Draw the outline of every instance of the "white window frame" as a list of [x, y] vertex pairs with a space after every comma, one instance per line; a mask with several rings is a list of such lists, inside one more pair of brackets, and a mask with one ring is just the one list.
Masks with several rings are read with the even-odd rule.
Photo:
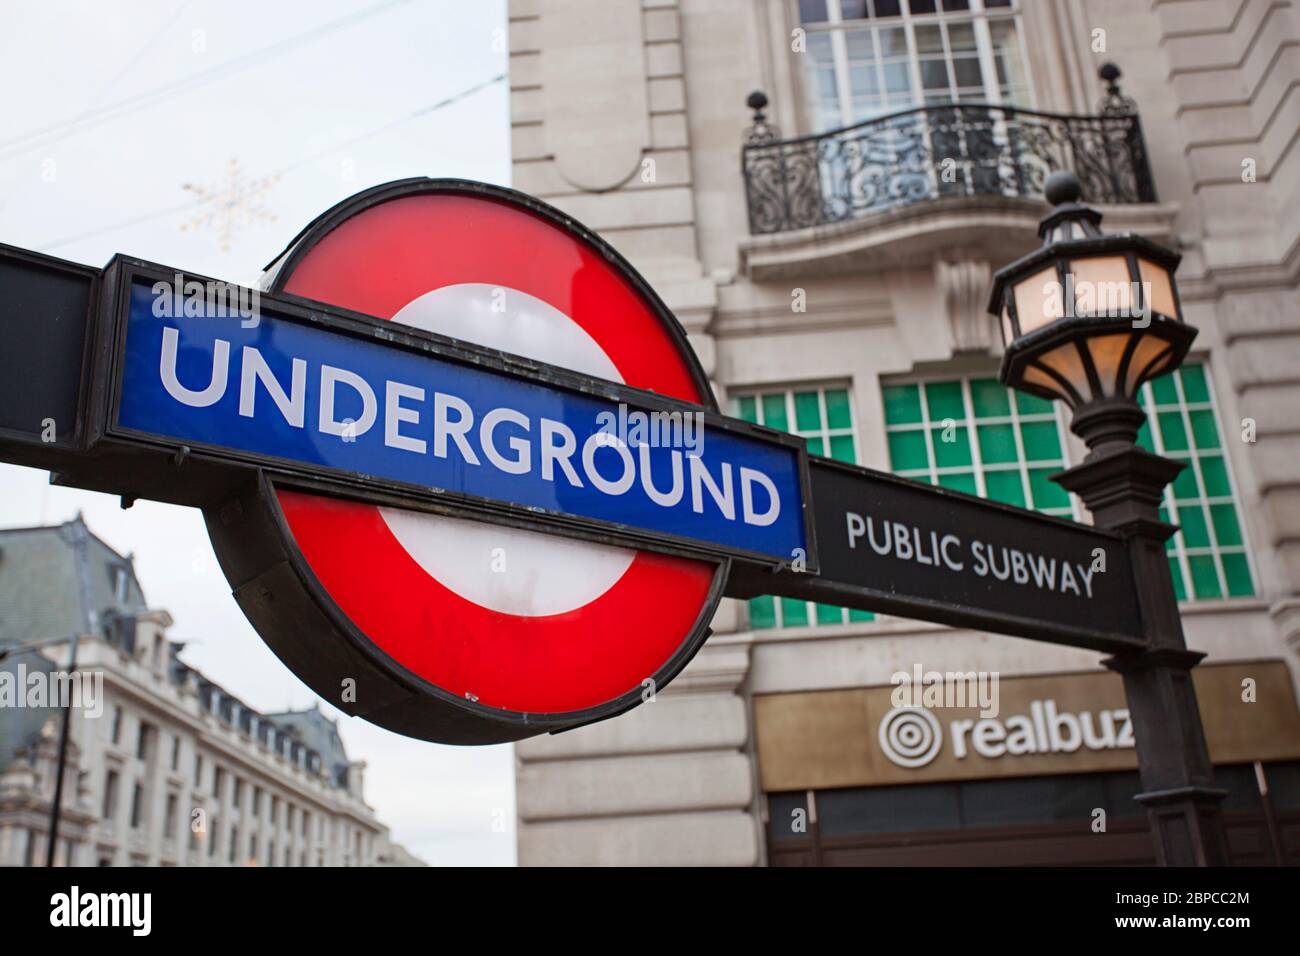
[[[910, 0], [900, 0], [901, 16], [884, 19], [868, 18], [845, 21], [842, 17], [842, 0], [826, 0], [829, 21], [823, 24], [804, 25], [800, 19], [797, 0], [792, 0], [794, 22], [809, 34], [826, 32], [830, 35], [841, 128], [870, 120], [856, 118], [853, 112], [846, 30], [870, 29], [877, 80], [882, 97], [886, 92], [879, 28], [902, 27], [906, 38], [912, 91], [912, 108], [924, 107], [925, 99], [915, 35], [916, 25], [970, 22], [973, 26], [985, 102], [995, 106], [1003, 103], [991, 39], [990, 20], [1011, 20], [1015, 23], [1021, 64], [1026, 82], [1025, 103], [1007, 104], [1033, 110], [1035, 103], [1035, 88], [1023, 25], [1023, 0], [1013, 0], [1012, 6], [986, 8], [983, 0], [970, 0], [970, 10], [911, 15]], [[947, 28], [941, 31], [951, 102], [956, 103], [955, 74]], [[809, 125], [817, 132], [826, 132], [815, 128], [815, 117], [809, 116]], [[808, 73], [801, 71], [802, 82], [808, 84]], [[897, 111], [888, 108], [881, 116]], [[811, 106], [805, 102], [805, 108], [811, 113]]]

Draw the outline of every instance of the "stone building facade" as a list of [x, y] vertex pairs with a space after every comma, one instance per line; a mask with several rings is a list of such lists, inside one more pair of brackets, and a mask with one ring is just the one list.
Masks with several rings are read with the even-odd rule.
[[77, 635], [76, 673], [83, 682], [73, 708], [55, 864], [87, 866], [358, 866], [423, 864], [394, 842], [363, 796], [365, 762], [348, 759], [335, 724], [318, 709], [261, 714], [181, 660], [182, 645], [167, 637], [171, 616], [147, 605], [130, 558], [118, 554], [91, 533], [79, 517], [66, 525], [0, 530], [0, 680], [20, 693], [0, 708], [0, 867], [45, 864], [62, 716], [53, 681], [32, 674], [59, 676], [67, 672], [70, 636]]
[[[1183, 371], [1145, 386], [1146, 445], [1190, 466], [1166, 499], [1166, 517], [1182, 526], [1169, 551], [1189, 645], [1208, 654], [1206, 671], [1273, 687], [1280, 730], [1202, 688], [1202, 711], [1250, 745], [1212, 754], [1229, 789], [1236, 859], [1296, 859], [1297, 741], [1291, 739], [1300, 615], [1300, 231], [1300, 10], [1292, 2], [1237, 0], [509, 0], [513, 183], [594, 227], [640, 269], [684, 325], [726, 412], [804, 435], [815, 452], [1083, 521], [1088, 515], [1047, 477], [1083, 457], [1060, 409], [1007, 394], [995, 381], [1002, 342], [985, 308], [992, 272], [1035, 246], [1044, 173], [1071, 165], [1111, 231], [1137, 231], [1182, 253], [1178, 281], [1187, 320], [1201, 331]], [[901, 843], [933, 847], [968, 841], [968, 859], [1133, 861], [1150, 859], [1143, 821], [1131, 818], [1132, 756], [1008, 769], [1007, 758], [907, 782], [871, 764], [845, 779], [795, 759], [818, 741], [791, 739], [769, 721], [796, 721], [793, 694], [871, 693], [913, 666], [998, 672], [1004, 680], [1070, 677], [1065, 696], [1102, 674], [1096, 653], [772, 598], [725, 603], [701, 655], [658, 700], [614, 721], [517, 745], [520, 863], [736, 864], [888, 860]], [[1116, 823], [1105, 839], [1072, 841], [1079, 813], [1113, 803]], [[840, 713], [833, 699], [810, 700], [817, 714]], [[1056, 689], [1026, 685], [1026, 706]], [[862, 717], [863, 747], [875, 747], [867, 712]]]

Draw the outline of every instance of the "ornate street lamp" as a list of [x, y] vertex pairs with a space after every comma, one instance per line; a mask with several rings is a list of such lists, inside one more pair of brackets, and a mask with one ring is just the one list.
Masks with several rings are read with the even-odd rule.
[[1044, 195], [1054, 208], [1039, 223], [1043, 247], [997, 271], [988, 309], [999, 316], [1005, 350], [1001, 378], [1010, 386], [1047, 399], [1065, 401], [1073, 411], [1072, 428], [1095, 453], [1114, 443], [1132, 444], [1145, 418], [1135, 398], [1143, 382], [1179, 367], [1198, 331], [1184, 323], [1173, 274], [1181, 256], [1141, 236], [1132, 234], [1105, 235], [1100, 231], [1101, 212], [1079, 203], [1081, 186], [1075, 174], [1063, 170], [1049, 176]]
[[1205, 655], [1187, 649], [1164, 543], [1178, 529], [1160, 519], [1159, 509], [1165, 488], [1184, 466], [1137, 447], [1136, 436], [1146, 417], [1136, 398], [1142, 383], [1180, 367], [1197, 332], [1185, 323], [1173, 274], [1181, 257], [1139, 235], [1103, 235], [1098, 211], [1081, 204], [1081, 187], [1073, 172], [1056, 172], [1048, 178], [1044, 195], [1054, 207], [1039, 223], [1043, 247], [996, 272], [988, 310], [999, 317], [1006, 347], [1000, 377], [1007, 385], [1047, 399], [1064, 401], [1072, 410], [1071, 428], [1090, 448], [1084, 462], [1051, 477], [1083, 499], [1097, 526], [1117, 531], [1132, 560], [1146, 648], [1103, 661], [1122, 676], [1133, 722], [1143, 792], [1136, 798], [1147, 807], [1159, 863], [1170, 865], [1227, 865], [1228, 854], [1219, 806], [1226, 792], [1215, 788], [1190, 670]]

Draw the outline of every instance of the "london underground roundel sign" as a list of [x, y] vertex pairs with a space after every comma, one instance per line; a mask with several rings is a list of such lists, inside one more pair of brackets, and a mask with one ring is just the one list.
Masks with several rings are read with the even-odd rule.
[[[244, 609], [276, 652], [319, 693], [347, 711], [411, 736], [453, 743], [497, 743], [602, 719], [633, 707], [674, 677], [702, 644], [725, 580], [727, 561], [682, 557], [436, 512], [420, 512], [329, 497], [260, 480], [238, 507], [207, 516], [214, 543]], [[514, 191], [461, 181], [420, 179], [393, 183], [358, 194], [316, 219], [270, 269], [270, 291], [295, 295], [714, 409], [710, 387], [677, 321], [635, 271], [602, 240], [550, 207]]]

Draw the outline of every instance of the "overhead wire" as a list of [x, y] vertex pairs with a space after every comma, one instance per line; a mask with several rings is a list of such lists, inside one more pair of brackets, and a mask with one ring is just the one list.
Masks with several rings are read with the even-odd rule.
[[[375, 137], [394, 128], [452, 105], [505, 79], [507, 74], [501, 73], [433, 103], [375, 127], [359, 135], [348, 138], [277, 169], [261, 178], [272, 178], [285, 175], [319, 159]], [[197, 199], [173, 205], [58, 239], [39, 246], [37, 251], [48, 251], [80, 241], [199, 207], [209, 200]]]
[[40, 148], [129, 114], [158, 104], [223, 78], [243, 72], [338, 30], [349, 28], [398, 6], [408, 4], [413, 0], [387, 0], [371, 7], [341, 17], [266, 46], [172, 81], [67, 119], [55, 122], [0, 142], [0, 162]]

